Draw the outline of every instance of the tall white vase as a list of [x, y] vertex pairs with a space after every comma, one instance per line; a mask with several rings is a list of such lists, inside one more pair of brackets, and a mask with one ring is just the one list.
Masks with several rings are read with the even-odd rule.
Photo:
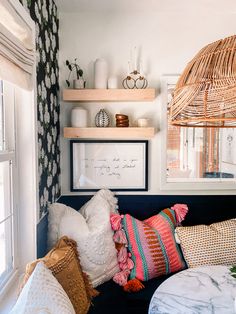
[[103, 59], [96, 59], [94, 66], [94, 83], [95, 89], [106, 89], [107, 87], [108, 73], [108, 69], [107, 62]]

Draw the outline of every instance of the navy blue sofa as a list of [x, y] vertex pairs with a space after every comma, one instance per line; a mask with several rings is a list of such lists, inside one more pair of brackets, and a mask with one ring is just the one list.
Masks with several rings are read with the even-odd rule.
[[[156, 214], [163, 209], [171, 206], [176, 203], [184, 203], [188, 205], [189, 211], [182, 225], [187, 225], [208, 224], [236, 217], [236, 195], [216, 196], [202, 195], [189, 196], [171, 195], [118, 195], [118, 202], [120, 213], [128, 213], [141, 220], [145, 219]], [[100, 295], [93, 299], [93, 304], [89, 310], [89, 314], [148, 314], [148, 307], [152, 296], [156, 288], [169, 276], [164, 276], [156, 278], [144, 283], [145, 289], [135, 293], [127, 293], [123, 291], [121, 287], [116, 284], [111, 280], [97, 287], [97, 290], [100, 291]], [[91, 196], [62, 196], [58, 201], [78, 210], [83, 204], [91, 198]], [[46, 241], [45, 234], [47, 227], [46, 217], [38, 228], [38, 253], [39, 257], [45, 255], [46, 245]]]

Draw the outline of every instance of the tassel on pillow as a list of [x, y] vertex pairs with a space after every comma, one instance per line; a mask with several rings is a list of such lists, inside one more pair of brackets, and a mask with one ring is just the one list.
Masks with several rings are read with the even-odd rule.
[[118, 243], [122, 244], [127, 245], [127, 239], [125, 233], [123, 229], [119, 229], [121, 230], [117, 230], [114, 234], [113, 239], [115, 243]]
[[186, 204], [176, 204], [170, 208], [175, 211], [176, 220], [178, 224], [183, 221], [188, 211], [188, 208]]
[[125, 286], [127, 284], [129, 273], [130, 275], [130, 271], [127, 269], [125, 270], [123, 270], [118, 273], [114, 275], [113, 280], [113, 281], [121, 286]]
[[121, 221], [124, 216], [123, 215], [115, 214], [111, 214], [110, 217], [111, 226], [114, 231], [120, 230], [122, 227]]
[[124, 291], [129, 292], [137, 292], [146, 287], [142, 284], [142, 282], [136, 278], [129, 280], [123, 287]]
[[127, 258], [127, 261], [124, 263], [119, 263], [120, 269], [122, 270], [127, 269], [132, 270], [134, 266], [134, 263], [131, 258]]

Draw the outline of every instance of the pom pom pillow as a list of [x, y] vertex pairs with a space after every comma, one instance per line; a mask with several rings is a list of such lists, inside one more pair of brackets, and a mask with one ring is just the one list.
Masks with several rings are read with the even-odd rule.
[[[145, 281], [158, 276], [178, 271], [184, 268], [185, 264], [180, 251], [175, 241], [174, 232], [175, 227], [183, 220], [188, 210], [186, 205], [182, 204], [177, 204], [170, 209], [168, 208], [158, 214], [143, 221], [141, 221], [127, 214], [120, 216], [116, 214], [111, 215], [111, 223], [112, 227], [116, 232], [114, 236], [114, 241], [124, 246], [118, 246], [118, 260], [121, 271], [114, 276], [113, 280], [124, 287], [128, 291], [136, 291], [144, 286], [138, 281]], [[129, 274], [131, 279], [135, 279], [137, 281], [127, 281]], [[129, 253], [125, 252], [125, 246], [127, 243]]]
[[236, 265], [236, 220], [234, 219], [224, 221], [220, 222], [209, 225], [199, 225], [187, 227], [177, 227], [176, 231], [181, 247], [184, 257], [189, 267], [195, 267], [207, 265]]
[[65, 205], [56, 203], [51, 205], [49, 208], [49, 245], [53, 244], [56, 240], [58, 238], [65, 235], [76, 241], [80, 257], [80, 260], [83, 271], [88, 275], [94, 287], [95, 287], [104, 282], [110, 280], [119, 269], [117, 259], [117, 255], [113, 239], [113, 232], [110, 223], [110, 213], [116, 212], [117, 200], [111, 191], [107, 190], [101, 190], [95, 194], [78, 212], [75, 210]]

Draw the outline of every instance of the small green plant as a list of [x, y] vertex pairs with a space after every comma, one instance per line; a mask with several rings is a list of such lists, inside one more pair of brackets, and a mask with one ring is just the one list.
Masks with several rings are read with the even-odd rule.
[[74, 62], [68, 62], [70, 61], [66, 60], [66, 66], [68, 67], [69, 71], [68, 79], [66, 81], [68, 87], [70, 87], [70, 77], [73, 71], [75, 71], [76, 75], [76, 78], [79, 79], [80, 79], [80, 78], [84, 80], [83, 77], [83, 71], [77, 63], [77, 57], [76, 59], [75, 57]]
[[235, 279], [236, 277], [236, 265], [234, 266], [233, 266], [230, 268], [231, 274]]

